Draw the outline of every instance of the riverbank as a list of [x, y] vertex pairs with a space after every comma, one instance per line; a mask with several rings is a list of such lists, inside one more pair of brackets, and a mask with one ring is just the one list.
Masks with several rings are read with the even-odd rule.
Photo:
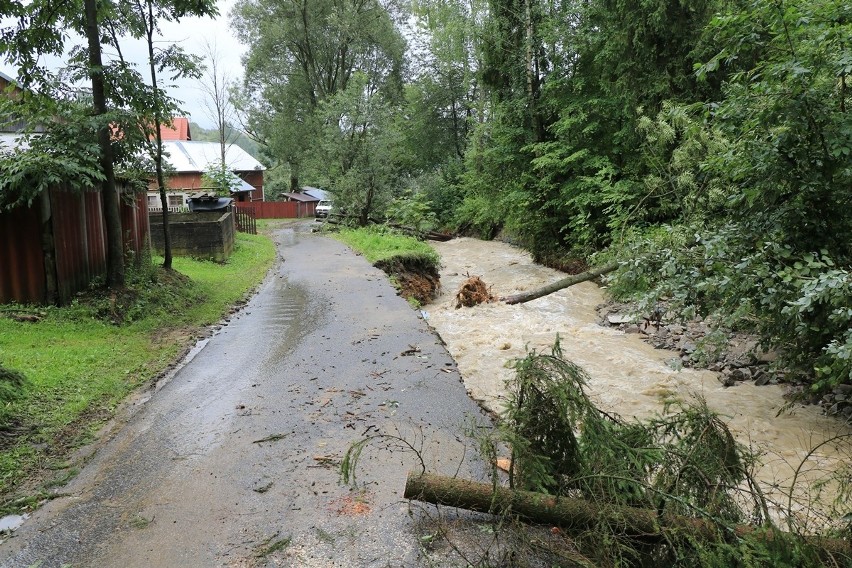
[[[601, 325], [596, 307], [608, 300], [601, 288], [588, 281], [528, 303], [512, 306], [497, 302], [456, 310], [455, 294], [467, 276], [480, 276], [496, 297], [534, 289], [563, 277], [558, 271], [534, 264], [527, 253], [504, 243], [463, 238], [444, 243], [432, 243], [442, 258], [442, 294], [427, 308], [429, 323], [438, 331], [458, 365], [470, 395], [493, 412], [501, 412], [506, 382], [513, 373], [507, 364], [532, 350], [547, 351], [559, 335], [564, 356], [584, 368], [591, 377], [589, 392], [601, 409], [629, 418], [646, 418], [661, 413], [668, 402], [702, 398], [726, 420], [740, 442], [763, 451], [762, 467], [756, 473], [779, 508], [790, 508], [794, 514], [821, 516], [808, 500], [806, 481], [822, 477], [825, 472], [843, 464], [849, 455], [830, 444], [811, 454], [813, 448], [837, 435], [852, 433], [850, 428], [822, 414], [817, 405], [789, 405], [783, 385], [756, 386], [754, 382], [738, 382], [735, 388], [725, 388], [716, 372], [683, 367], [680, 352], [655, 348], [637, 335]], [[784, 496], [789, 489], [795, 495], [789, 507]], [[806, 522], [821, 523], [826, 519], [815, 518]]]

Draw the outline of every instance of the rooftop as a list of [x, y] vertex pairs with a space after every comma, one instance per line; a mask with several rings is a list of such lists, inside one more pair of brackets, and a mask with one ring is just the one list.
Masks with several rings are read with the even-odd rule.
[[175, 140], [188, 141], [192, 140], [190, 129], [190, 123], [188, 118], [179, 117], [174, 119], [171, 125], [163, 124], [160, 129], [161, 136], [163, 141], [170, 141]]
[[[220, 145], [216, 142], [210, 142], [175, 140], [163, 141], [163, 149], [168, 155], [167, 160], [176, 172], [205, 172], [220, 161]], [[226, 146], [226, 154], [225, 159], [226, 165], [231, 171], [240, 172], [266, 170], [262, 164], [237, 145]]]
[[327, 191], [322, 189], [310, 186], [303, 186], [301, 189], [303, 193], [313, 197], [317, 200], [325, 200], [330, 198]]

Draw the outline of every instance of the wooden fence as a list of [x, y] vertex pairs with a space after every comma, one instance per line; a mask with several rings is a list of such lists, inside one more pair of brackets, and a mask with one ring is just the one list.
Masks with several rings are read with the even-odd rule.
[[294, 201], [266, 202], [254, 201], [256, 202], [239, 202], [234, 205], [241, 210], [252, 209], [258, 219], [302, 218], [314, 216], [316, 204], [315, 202], [298, 202]]
[[235, 203], [233, 209], [237, 231], [252, 234], [257, 234], [256, 224], [257, 214], [255, 208], [240, 206], [244, 204]]

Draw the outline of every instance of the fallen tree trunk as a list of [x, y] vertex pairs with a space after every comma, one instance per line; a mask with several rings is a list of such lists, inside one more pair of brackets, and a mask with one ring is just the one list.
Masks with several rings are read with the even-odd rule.
[[[720, 539], [723, 527], [709, 520], [668, 514], [660, 515], [654, 510], [587, 501], [583, 499], [560, 497], [534, 492], [515, 490], [499, 486], [432, 474], [422, 474], [413, 472], [408, 475], [403, 498], [494, 514], [507, 512], [516, 517], [533, 523], [559, 527], [579, 533], [604, 524], [619, 535], [650, 541], [662, 540], [666, 535], [675, 535], [687, 531], [691, 538], [708, 542]], [[847, 540], [835, 538], [805, 537], [808, 543], [817, 547], [828, 556], [852, 559], [852, 544]], [[779, 532], [761, 531], [749, 525], [736, 525], [732, 536], [741, 537], [753, 535], [764, 541], [770, 541], [784, 534]]]
[[500, 299], [508, 304], [515, 304], [527, 302], [550, 294], [567, 287], [586, 281], [590, 280], [613, 271], [619, 266], [618, 262], [612, 262], [600, 267], [578, 274], [567, 277], [547, 286], [538, 289], [531, 292], [522, 293], [504, 297]]

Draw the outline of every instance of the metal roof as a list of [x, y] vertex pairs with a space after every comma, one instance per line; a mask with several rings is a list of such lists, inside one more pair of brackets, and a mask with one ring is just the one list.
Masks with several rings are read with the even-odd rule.
[[[188, 141], [176, 141], [163, 141], [164, 152], [168, 153], [167, 161], [173, 167], [176, 172], [205, 172], [220, 161], [220, 145], [216, 142]], [[226, 155], [225, 159], [227, 167], [232, 171], [255, 171], [265, 170], [264, 166], [240, 147], [235, 145], [226, 146]]]
[[318, 198], [306, 193], [294, 193], [290, 192], [283, 195], [292, 201], [305, 202], [315, 202], [320, 200]]
[[235, 180], [235, 185], [229, 189], [233, 193], [246, 192], [250, 192], [255, 190], [256, 188], [244, 180], [240, 179]]
[[319, 200], [325, 200], [330, 199], [327, 191], [319, 188], [308, 186], [304, 186], [301, 188], [303, 193], [311, 196]]

